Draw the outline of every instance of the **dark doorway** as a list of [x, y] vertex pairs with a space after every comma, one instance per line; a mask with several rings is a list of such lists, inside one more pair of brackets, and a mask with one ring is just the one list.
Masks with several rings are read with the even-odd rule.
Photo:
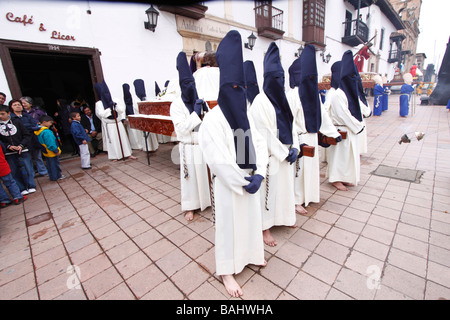
[[52, 117], [57, 110], [56, 100], [61, 98], [70, 103], [75, 100], [84, 100], [92, 107], [95, 103], [95, 99], [92, 84], [89, 62], [90, 56], [81, 55], [59, 54], [44, 52], [36, 52], [20, 50], [11, 50], [10, 53], [22, 96], [30, 96], [34, 100], [36, 105], [44, 109]]
[[84, 102], [91, 106], [95, 106], [95, 98], [93, 90], [90, 63], [91, 56], [86, 55], [60, 54], [49, 52], [30, 51], [18, 49], [10, 49], [10, 55], [22, 96], [28, 96], [32, 98], [35, 106], [42, 108], [46, 113], [54, 118], [57, 122], [57, 127], [62, 144], [63, 157], [72, 155], [78, 152], [78, 148], [68, 131], [70, 127], [67, 123], [63, 125], [68, 120], [54, 115], [57, 112], [61, 113], [56, 103], [57, 99], [64, 99], [69, 105], [75, 100], [82, 103]]
[[352, 14], [351, 12], [347, 10], [346, 13], [345, 23], [345, 27], [344, 36], [347, 37], [351, 35], [352, 33], [351, 27], [352, 25]]
[[[54, 116], [57, 109], [56, 99], [66, 99], [69, 104], [76, 99], [87, 102], [89, 106], [94, 107], [96, 99], [93, 87], [95, 83], [102, 81], [103, 75], [100, 58], [100, 51], [95, 48], [90, 48], [26, 42], [0, 39], [0, 60], [4, 70], [11, 94], [10, 99], [16, 99], [22, 96], [30, 96], [35, 100], [36, 104], [41, 106], [49, 115]], [[63, 150], [63, 158], [72, 154], [73, 148], [69, 137], [64, 135], [60, 125], [59, 129]]]

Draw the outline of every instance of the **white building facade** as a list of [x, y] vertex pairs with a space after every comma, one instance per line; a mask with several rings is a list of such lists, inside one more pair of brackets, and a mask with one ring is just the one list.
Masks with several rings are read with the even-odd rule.
[[[237, 30], [241, 33], [244, 47], [252, 33], [257, 37], [253, 49], [244, 48], [244, 60], [254, 61], [260, 88], [263, 81], [263, 57], [270, 43], [275, 40], [279, 48], [288, 86], [287, 70], [296, 58], [299, 47], [309, 43], [316, 45], [319, 77], [330, 73], [331, 64], [340, 59], [346, 50], [352, 50], [355, 54], [363, 45], [364, 39], [357, 38], [360, 44], [350, 45], [343, 42], [347, 18], [356, 19], [358, 13], [368, 29], [367, 37], [372, 40], [373, 56], [365, 62], [364, 71], [381, 73], [392, 79], [396, 63], [390, 59], [391, 44], [390, 35], [401, 29], [400, 17], [389, 11], [388, 0], [378, 0], [375, 5], [373, 0], [316, 0], [244, 1], [240, 0], [218, 1], [206, 1], [192, 6], [172, 8], [166, 5], [153, 5], [159, 12], [158, 22], [154, 32], [143, 27], [147, 19], [146, 10], [151, 6], [147, 3], [95, 1], [50, 1], [2, 0], [0, 4], [0, 92], [6, 93], [7, 101], [25, 95], [43, 98], [46, 108], [53, 109], [56, 98], [65, 98], [70, 101], [81, 95], [92, 106], [96, 100], [92, 84], [105, 79], [113, 97], [123, 98], [122, 83], [131, 84], [136, 78], [145, 80], [148, 98], [154, 96], [155, 82], [162, 88], [166, 80], [177, 78], [176, 57], [180, 51], [185, 51], [189, 58], [194, 52], [204, 51], [208, 48], [215, 50], [221, 39], [231, 29]], [[255, 13], [269, 21], [270, 26], [263, 26]], [[329, 53], [330, 58], [328, 62], [323, 61]]]

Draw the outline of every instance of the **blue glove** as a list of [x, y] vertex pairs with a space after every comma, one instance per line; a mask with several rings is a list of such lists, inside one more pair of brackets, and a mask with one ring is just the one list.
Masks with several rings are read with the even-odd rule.
[[246, 180], [251, 182], [246, 186], [243, 186], [243, 187], [248, 193], [252, 194], [256, 193], [259, 189], [262, 181], [264, 179], [262, 175], [256, 174], [256, 175], [245, 177]]
[[298, 153], [298, 149], [294, 148], [290, 149], [289, 153], [286, 159], [290, 164], [294, 163], [297, 159]]
[[208, 112], [209, 110], [209, 109], [206, 102], [203, 102], [203, 110], [204, 112]]
[[200, 118], [201, 115], [201, 113], [203, 106], [203, 100], [201, 99], [197, 99], [194, 105], [194, 110]]

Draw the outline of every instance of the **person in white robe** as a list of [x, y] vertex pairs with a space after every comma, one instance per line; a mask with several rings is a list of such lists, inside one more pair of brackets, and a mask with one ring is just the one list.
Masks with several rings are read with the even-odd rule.
[[[127, 158], [136, 159], [132, 154], [131, 146], [124, 126], [121, 120], [125, 119], [125, 105], [118, 99], [112, 99], [108, 88], [104, 81], [101, 83], [96, 83], [95, 88], [97, 94], [101, 99], [96, 102], [95, 109], [95, 113], [102, 123], [103, 150], [108, 152], [108, 159], [113, 160], [118, 160]], [[120, 101], [117, 103], [114, 101]]]
[[203, 160], [201, 150], [198, 144], [198, 129], [202, 121], [203, 112], [208, 110], [202, 99], [198, 99], [195, 83], [184, 52], [180, 52], [177, 58], [177, 67], [179, 75], [179, 80], [182, 94], [171, 103], [170, 110], [170, 114], [179, 143], [180, 163], [181, 199], [181, 208], [185, 213], [186, 220], [191, 221], [194, 217], [194, 211], [198, 209], [202, 211], [211, 205], [208, 174], [206, 164]]
[[257, 128], [266, 140], [269, 158], [268, 175], [264, 181], [262, 188], [266, 191], [261, 194], [261, 200], [263, 208], [263, 234], [264, 242], [271, 247], [277, 244], [269, 229], [275, 226], [296, 226], [296, 220], [294, 186], [295, 163], [299, 153], [299, 145], [296, 131], [293, 125], [293, 116], [284, 91], [284, 71], [281, 64], [279, 50], [274, 41], [269, 46], [264, 58], [264, 74], [263, 91], [256, 96], [250, 108], [250, 112]]
[[[141, 146], [141, 150], [147, 152], [152, 151], [156, 151], [159, 146], [158, 135], [152, 132], [142, 132], [137, 143]], [[132, 94], [133, 100], [136, 103], [133, 103], [133, 109], [135, 112], [135, 114], [139, 114], [139, 106], [138, 102], [147, 101], [147, 97], [144, 80], [140, 79], [136, 79], [133, 83], [135, 90], [134, 89], [135, 95]]]
[[199, 131], [199, 144], [205, 160], [213, 174], [214, 192], [215, 232], [215, 250], [216, 274], [221, 276], [227, 292], [233, 297], [239, 297], [244, 293], [233, 275], [240, 273], [247, 264], [265, 265], [260, 196], [261, 188], [261, 182], [266, 175], [267, 157], [267, 151], [263, 140], [256, 130], [250, 115], [247, 111], [248, 105], [245, 97], [241, 35], [233, 29], [223, 38], [217, 49], [216, 57], [220, 70], [220, 90], [218, 98], [218, 105], [206, 114]]
[[360, 179], [360, 141], [358, 136], [364, 129], [364, 125], [362, 121], [362, 116], [357, 88], [356, 75], [357, 70], [354, 64], [350, 50], [344, 53], [342, 60], [332, 65], [332, 77], [339, 79], [339, 88], [329, 92], [327, 96], [331, 118], [338, 130], [347, 132], [347, 138], [335, 145], [331, 145], [327, 151], [327, 158], [328, 162], [327, 171], [327, 175], [329, 182], [339, 190], [346, 191], [348, 190], [347, 186], [356, 186]]
[[295, 194], [296, 212], [302, 214], [306, 214], [307, 210], [302, 207], [302, 203], [306, 208], [310, 202], [320, 203], [320, 167], [318, 150], [319, 145], [318, 136], [319, 132], [328, 137], [335, 138], [339, 142], [342, 138], [322, 105], [319, 94], [317, 75], [316, 54], [314, 46], [308, 44], [303, 51], [301, 57], [295, 60], [289, 69], [289, 78], [291, 90], [286, 94], [294, 117], [294, 123], [301, 148], [304, 144], [315, 147], [315, 152], [313, 157], [300, 157], [297, 159], [295, 179]]
[[130, 143], [132, 149], [138, 150], [142, 149], [142, 140], [141, 138], [142, 132], [139, 130], [131, 128], [128, 123], [128, 116], [138, 113], [135, 107], [135, 99], [130, 91], [130, 86], [127, 82], [122, 85], [123, 90], [125, 109], [126, 120], [124, 123]]

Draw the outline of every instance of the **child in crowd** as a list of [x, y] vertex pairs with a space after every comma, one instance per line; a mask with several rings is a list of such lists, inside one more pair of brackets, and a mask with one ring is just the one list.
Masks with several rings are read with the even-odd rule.
[[72, 119], [71, 128], [71, 132], [73, 137], [75, 141], [79, 147], [81, 162], [81, 169], [91, 169], [90, 158], [90, 154], [89, 150], [88, 143], [90, 139], [86, 132], [86, 131], [80, 122], [81, 116], [79, 112], [70, 112], [70, 118]]
[[0, 177], [4, 185], [8, 190], [12, 198], [12, 202], [10, 197], [6, 192], [2, 186], [0, 186], [0, 208], [4, 208], [13, 202], [13, 203], [17, 205], [21, 203], [28, 198], [24, 195], [22, 197], [20, 190], [12, 176], [10, 167], [8, 163], [5, 158], [3, 147], [4, 149], [4, 144], [0, 142], [1, 145], [0, 150]]
[[39, 119], [41, 126], [38, 130], [34, 131], [42, 147], [42, 152], [46, 160], [47, 164], [48, 174], [51, 181], [56, 181], [59, 179], [63, 179], [66, 177], [61, 174], [59, 155], [61, 154], [61, 150], [57, 139], [53, 132], [50, 128], [53, 124], [53, 118], [47, 115], [43, 115]]

